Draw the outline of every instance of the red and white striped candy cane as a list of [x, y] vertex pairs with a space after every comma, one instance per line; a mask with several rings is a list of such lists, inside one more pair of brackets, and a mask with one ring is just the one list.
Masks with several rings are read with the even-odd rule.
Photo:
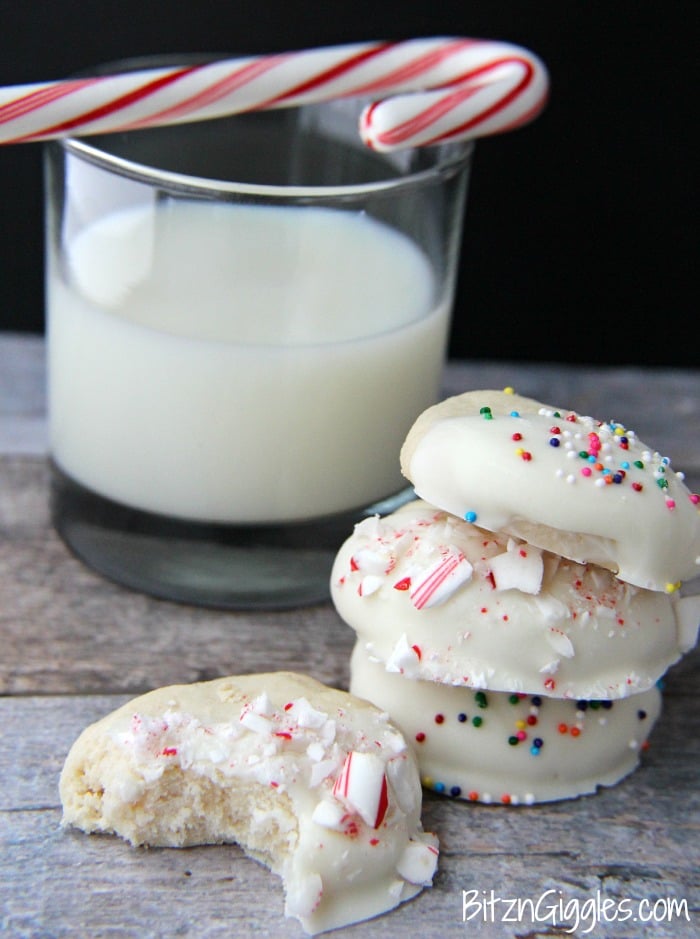
[[406, 40], [401, 42], [368, 42], [271, 55], [223, 60], [198, 65], [139, 70], [118, 74], [0, 88], [0, 143], [30, 142], [196, 121], [251, 111], [287, 107], [349, 97], [378, 99], [364, 110], [360, 122], [360, 134], [369, 147], [385, 151], [505, 132], [531, 121], [544, 107], [549, 89], [546, 68], [530, 51], [502, 42], [450, 37]]

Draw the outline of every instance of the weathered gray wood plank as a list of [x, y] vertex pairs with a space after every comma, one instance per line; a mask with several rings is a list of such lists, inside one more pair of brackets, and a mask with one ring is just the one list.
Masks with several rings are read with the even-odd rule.
[[[302, 930], [282, 917], [283, 901], [278, 881], [234, 846], [162, 851], [136, 851], [117, 839], [61, 831], [57, 781], [67, 749], [84, 726], [132, 696], [155, 686], [231, 673], [283, 668], [300, 669], [339, 687], [347, 687], [349, 654], [354, 636], [328, 604], [293, 611], [252, 614], [202, 610], [143, 597], [103, 580], [74, 559], [52, 530], [49, 519], [42, 339], [0, 336], [0, 696], [0, 819], [0, 933], [14, 939], [139, 939], [300, 936]], [[498, 897], [535, 901], [551, 889], [550, 899], [590, 901], [598, 894], [615, 904], [677, 897], [687, 901], [692, 921], [674, 917], [668, 923], [609, 922], [585, 934], [586, 921], [572, 934], [619, 939], [690, 939], [700, 934], [700, 710], [698, 706], [699, 650], [668, 672], [665, 708], [639, 770], [620, 785], [585, 799], [529, 808], [483, 807], [425, 795], [424, 824], [439, 833], [443, 852], [434, 888], [390, 916], [341, 932], [345, 936], [479, 936], [488, 939], [519, 939], [571, 935], [572, 918], [504, 922], [505, 907], [475, 909], [493, 890]], [[445, 376], [445, 394], [472, 388], [514, 386], [521, 393], [627, 423], [687, 473], [691, 488], [700, 489], [700, 371], [578, 368], [562, 369], [552, 364], [450, 363]], [[471, 891], [475, 920], [462, 922], [463, 891]]]
[[27, 335], [0, 334], [0, 453], [44, 453], [46, 449], [45, 348], [43, 337]]
[[[122, 703], [125, 696], [0, 698], [2, 790], [0, 797], [0, 896], [7, 936], [57, 937], [276, 936], [301, 936], [298, 926], [283, 919], [280, 883], [234, 845], [182, 850], [136, 850], [115, 838], [61, 830], [57, 782], [65, 752], [84, 725]], [[427, 936], [463, 936], [462, 890], [482, 899], [493, 891], [501, 898], [539, 899], [549, 889], [551, 899], [586, 900], [600, 894], [616, 904], [675, 896], [686, 900], [694, 918], [645, 927], [619, 923], [594, 936], [696, 937], [700, 902], [697, 769], [700, 750], [700, 717], [688, 697], [678, 697], [668, 703], [663, 725], [654, 734], [642, 768], [618, 786], [582, 800], [517, 810], [469, 805], [426, 794], [424, 818], [426, 827], [438, 832], [442, 846], [440, 871], [433, 888], [408, 906], [367, 926], [344, 930], [346, 936], [399, 937], [420, 931]], [[500, 922], [502, 911], [485, 923], [481, 913], [479, 936], [557, 935], [550, 922], [517, 925]], [[476, 915], [475, 899], [467, 909]]]

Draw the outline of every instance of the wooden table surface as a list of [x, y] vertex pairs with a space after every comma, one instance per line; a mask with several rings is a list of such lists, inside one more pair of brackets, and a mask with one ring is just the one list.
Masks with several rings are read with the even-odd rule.
[[[8, 335], [0, 338], [0, 800], [0, 933], [7, 937], [119, 939], [181, 936], [202, 939], [238, 936], [302, 937], [298, 923], [284, 919], [280, 881], [233, 846], [138, 851], [117, 838], [61, 830], [57, 781], [67, 750], [84, 726], [135, 695], [153, 687], [235, 673], [280, 669], [300, 670], [339, 687], [348, 687], [348, 658], [354, 635], [329, 604], [283, 612], [219, 612], [165, 602], [130, 592], [93, 574], [73, 557], [52, 530], [48, 514], [43, 339]], [[699, 654], [696, 649], [667, 673], [665, 708], [639, 770], [617, 786], [587, 798], [534, 807], [477, 806], [425, 793], [423, 824], [441, 837], [441, 862], [433, 888], [389, 915], [335, 933], [347, 937], [541, 937], [545, 936], [696, 937], [700, 935], [698, 772], [700, 747]], [[518, 392], [626, 424], [685, 471], [691, 489], [700, 490], [700, 371], [557, 367], [549, 364], [449, 363], [444, 392], [513, 385]], [[539, 911], [517, 923], [504, 902], [486, 903], [493, 898], [539, 901]], [[607, 902], [609, 922], [575, 921], [575, 915]], [[475, 918], [463, 923], [463, 891], [480, 902], [466, 908]], [[687, 901], [669, 912], [669, 921], [659, 921], [671, 898]], [[696, 580], [686, 592], [700, 592]]]

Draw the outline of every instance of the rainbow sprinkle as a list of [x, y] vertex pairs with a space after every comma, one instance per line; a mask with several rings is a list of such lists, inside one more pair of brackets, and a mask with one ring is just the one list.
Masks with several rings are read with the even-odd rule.
[[[514, 723], [515, 731], [504, 740], [508, 748], [516, 748], [527, 741], [529, 745], [522, 752], [537, 758], [546, 744], [542, 736], [529, 737], [527, 730], [539, 724], [541, 720], [541, 711], [547, 699], [540, 696], [514, 692], [508, 697], [509, 704], [526, 709], [526, 714], [519, 714]], [[497, 800], [506, 805], [533, 804], [536, 799], [534, 793], [527, 793], [520, 797], [513, 793], [504, 793], [498, 796], [473, 789], [464, 792], [462, 786], [425, 775], [420, 779], [424, 787], [438, 794], [489, 804]], [[575, 740], [579, 739], [585, 734], [585, 722], [588, 712], [608, 711], [614, 707], [614, 701], [605, 699], [569, 701], [573, 712], [571, 720], [559, 722], [555, 728], [557, 735]], [[477, 690], [473, 695], [474, 704], [480, 708], [487, 707], [486, 693]], [[451, 717], [438, 711], [433, 717], [433, 724], [449, 726]], [[461, 710], [452, 717], [459, 723], [468, 726], [468, 714]], [[426, 732], [420, 731], [415, 734], [415, 740], [420, 743], [426, 742], [427, 736]], [[640, 708], [637, 712], [639, 722], [647, 720], [647, 712]], [[473, 726], [480, 727], [484, 721], [480, 716], [472, 719]], [[642, 749], [648, 749], [648, 742], [640, 745]]]
[[[638, 478], [633, 478], [636, 471], [649, 475], [658, 488], [666, 495], [665, 504], [669, 511], [676, 510], [676, 501], [667, 495], [669, 484], [666, 472], [670, 465], [670, 459], [644, 450], [643, 459], [628, 460], [628, 452], [636, 440], [636, 435], [619, 422], [612, 420], [603, 422], [584, 417], [573, 411], [565, 414], [543, 408], [537, 413], [574, 426], [564, 430], [560, 423], [554, 423], [547, 428], [545, 444], [551, 448], [563, 450], [569, 458], [577, 456], [583, 463], [578, 472], [578, 478], [591, 482], [596, 488], [605, 489], [612, 486], [629, 485], [634, 493], [644, 492], [644, 482]], [[511, 440], [518, 445], [514, 449], [514, 455], [521, 461], [527, 463], [537, 460], [532, 440], [526, 447], [523, 431], [509, 431]], [[484, 404], [478, 411], [483, 420], [497, 421], [490, 406]], [[477, 512], [471, 508], [463, 516], [467, 521], [476, 522]], [[694, 505], [700, 504], [700, 494], [692, 493], [689, 498]], [[514, 409], [507, 417], [518, 419], [522, 416]], [[566, 477], [567, 482], [573, 482], [576, 477], [569, 473]], [[505, 393], [514, 394], [513, 388], [504, 389]], [[563, 470], [558, 470], [556, 475], [564, 475]], [[578, 447], [571, 450], [574, 440]]]

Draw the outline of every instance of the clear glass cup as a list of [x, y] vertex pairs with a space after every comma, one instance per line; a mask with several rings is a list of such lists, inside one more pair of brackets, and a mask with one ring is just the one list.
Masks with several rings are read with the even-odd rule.
[[415, 416], [438, 399], [447, 346], [472, 146], [464, 143], [380, 155], [364, 147], [356, 130], [362, 100], [349, 100], [176, 126], [53, 142], [46, 146], [47, 315], [48, 387], [53, 523], [63, 539], [87, 565], [127, 587], [172, 600], [222, 608], [284, 608], [328, 600], [332, 558], [357, 521], [369, 514], [386, 512], [413, 495], [399, 471], [399, 448]]

